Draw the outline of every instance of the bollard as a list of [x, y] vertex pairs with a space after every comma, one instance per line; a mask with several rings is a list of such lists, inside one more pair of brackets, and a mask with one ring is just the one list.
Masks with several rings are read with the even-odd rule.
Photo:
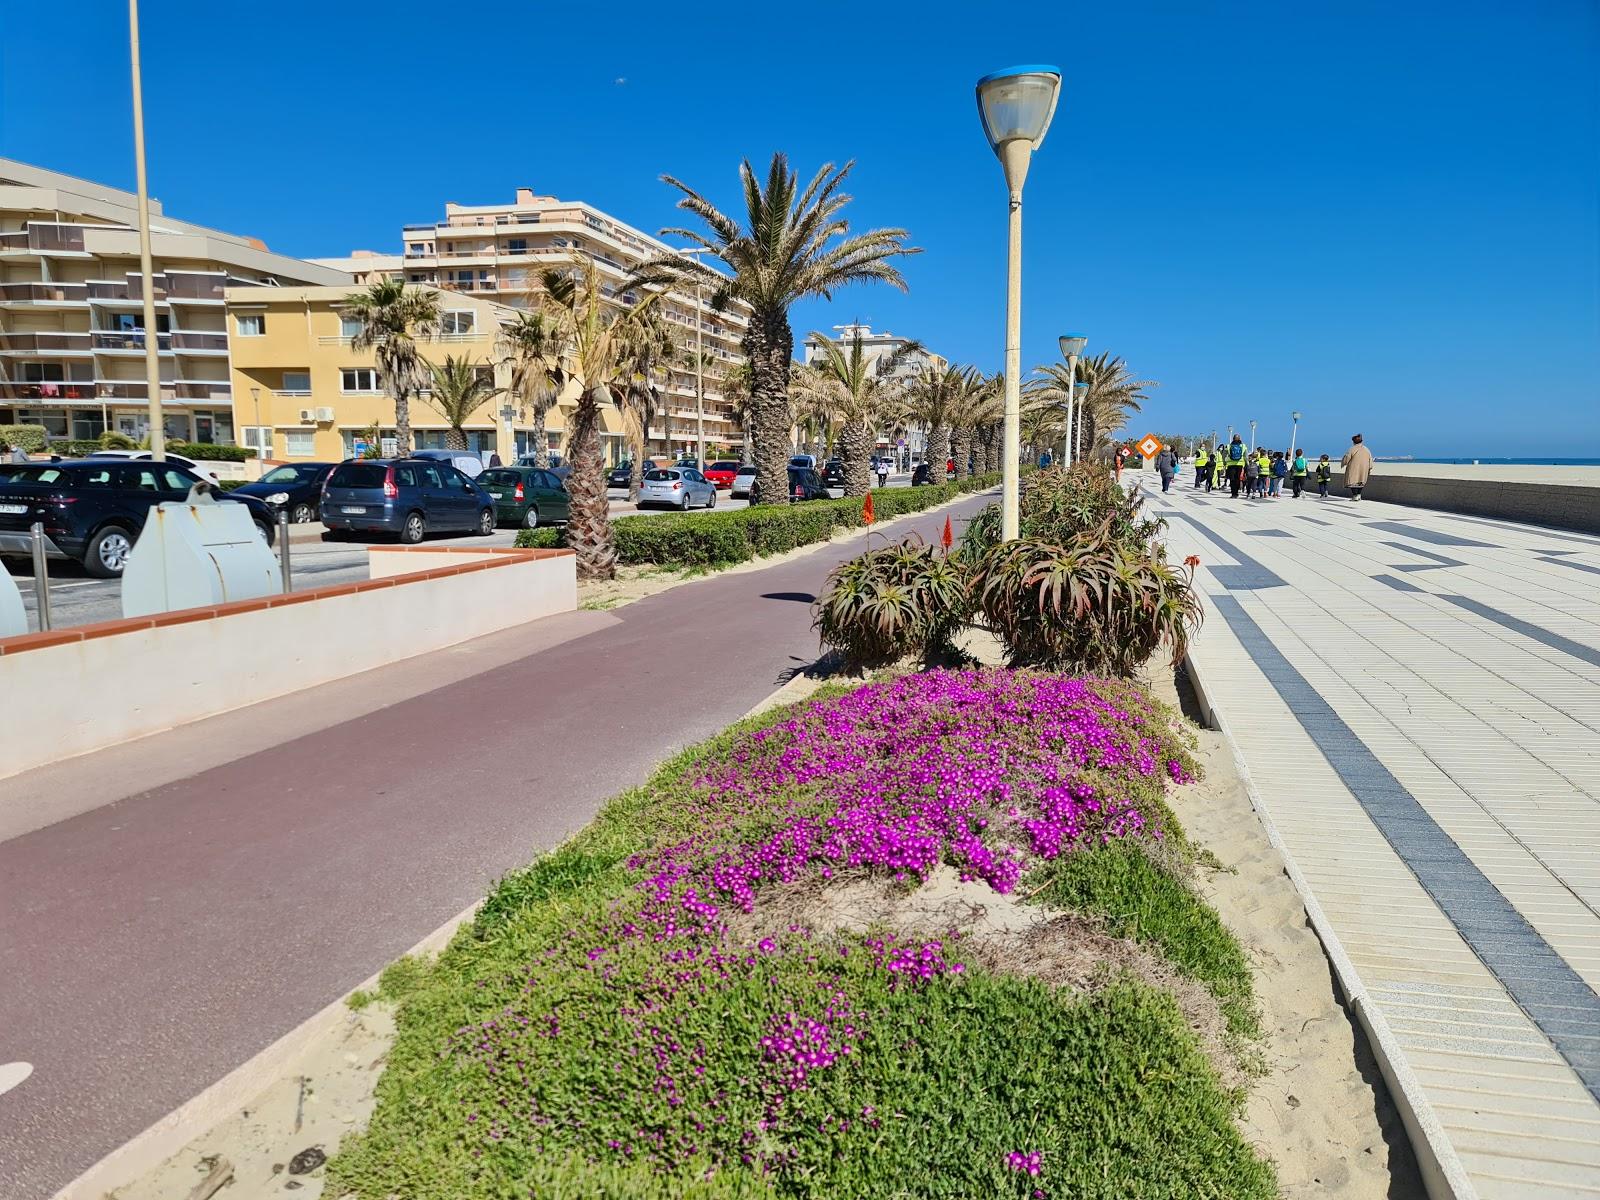
[[289, 528], [289, 516], [287, 508], [279, 509], [278, 521], [279, 553], [282, 577], [283, 591], [287, 596], [292, 590]]
[[42, 523], [34, 522], [31, 527], [32, 551], [37, 619], [40, 633], [52, 629], [49, 592], [48, 564], [45, 549], [44, 529]]

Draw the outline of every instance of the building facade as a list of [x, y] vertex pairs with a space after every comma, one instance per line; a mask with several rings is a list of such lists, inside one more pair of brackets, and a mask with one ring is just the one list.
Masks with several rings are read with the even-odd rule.
[[[92, 439], [110, 428], [139, 440], [150, 432], [135, 194], [0, 158], [0, 424], [42, 424], [52, 438]], [[269, 252], [259, 241], [171, 219], [153, 198], [150, 203], [163, 425], [168, 438], [223, 444], [235, 442], [234, 399], [230, 379], [224, 293], [230, 285], [333, 284], [349, 281], [348, 273]]]
[[[592, 257], [599, 267], [607, 294], [626, 304], [635, 295], [628, 284], [633, 271], [645, 261], [675, 251], [666, 244], [586, 204], [538, 195], [529, 189], [518, 189], [513, 204], [474, 206], [447, 203], [443, 221], [403, 227], [403, 253], [389, 256], [360, 250], [345, 258], [314, 260], [362, 280], [385, 276], [524, 309], [537, 303], [541, 270], [570, 263], [578, 254]], [[712, 310], [709, 295], [670, 291], [658, 304], [677, 332], [680, 359], [657, 380], [667, 399], [649, 433], [649, 453], [676, 454], [695, 449], [698, 434], [695, 358], [698, 339], [704, 388], [704, 429], [708, 453], [735, 450], [744, 436], [733, 404], [725, 394], [720, 381], [744, 361], [740, 343], [746, 322], [745, 311], [737, 305], [722, 313]], [[551, 430], [565, 430], [573, 403], [569, 397], [549, 419]], [[619, 429], [606, 429], [607, 456], [614, 459], [620, 450]]]

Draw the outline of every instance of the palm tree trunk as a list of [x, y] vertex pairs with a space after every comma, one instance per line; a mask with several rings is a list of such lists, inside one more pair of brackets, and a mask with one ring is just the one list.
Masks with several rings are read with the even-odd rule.
[[408, 456], [411, 450], [412, 434], [409, 406], [409, 397], [403, 385], [395, 388], [394, 399], [396, 423], [397, 452], [399, 456]]
[[953, 430], [953, 455], [955, 462], [955, 474], [957, 479], [964, 479], [970, 475], [969, 462], [972, 450], [973, 431], [970, 427], [962, 426]]
[[785, 313], [780, 311], [753, 314], [742, 341], [750, 366], [752, 433], [758, 487], [763, 503], [786, 503], [788, 496], [788, 445], [790, 430], [789, 374], [793, 345], [792, 332]]
[[530, 436], [535, 465], [541, 469], [549, 469], [549, 459], [548, 436], [546, 426], [547, 405], [542, 396], [534, 400], [533, 407], [534, 413]]
[[628, 489], [628, 497], [631, 502], [637, 503], [642, 486], [644, 470], [644, 462], [647, 447], [649, 410], [646, 406], [640, 413], [640, 431], [632, 448]]
[[847, 497], [865, 496], [871, 488], [870, 458], [875, 444], [874, 430], [869, 423], [846, 423], [841, 429], [839, 442], [844, 478], [844, 492]]
[[452, 425], [448, 431], [445, 440], [445, 448], [454, 451], [464, 451], [468, 449], [469, 441], [466, 433], [460, 425]]
[[947, 426], [940, 425], [930, 428], [925, 457], [925, 461], [929, 464], [934, 483], [944, 482], [944, 467], [949, 457], [950, 441], [950, 432]]
[[615, 576], [616, 554], [609, 517], [599, 438], [599, 396], [592, 388], [580, 395], [568, 444], [572, 457], [573, 468], [566, 486], [570, 497], [570, 516], [566, 539], [576, 556], [576, 570], [579, 580], [609, 580]]

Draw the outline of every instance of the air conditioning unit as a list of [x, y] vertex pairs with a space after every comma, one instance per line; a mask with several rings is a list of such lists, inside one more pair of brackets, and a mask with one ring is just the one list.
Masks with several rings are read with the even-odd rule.
[[299, 422], [302, 424], [308, 424], [313, 422], [314, 416], [314, 411], [310, 409], [304, 409], [299, 411]]
[[315, 410], [315, 418], [318, 423], [331, 423], [335, 417], [334, 409], [331, 407], [320, 407]]

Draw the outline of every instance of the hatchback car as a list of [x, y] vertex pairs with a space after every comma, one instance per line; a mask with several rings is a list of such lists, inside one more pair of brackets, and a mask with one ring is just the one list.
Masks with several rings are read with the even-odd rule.
[[419, 459], [351, 460], [339, 464], [328, 476], [320, 502], [321, 519], [335, 537], [356, 531], [392, 533], [407, 544], [419, 543], [428, 532], [459, 531], [491, 535], [497, 526], [496, 502], [472, 480], [446, 463]]
[[842, 460], [835, 458], [830, 458], [825, 463], [821, 472], [824, 484], [829, 487], [842, 487], [846, 484]]
[[[32, 524], [42, 524], [47, 557], [75, 559], [97, 578], [120, 577], [153, 505], [186, 500], [194, 484], [211, 481], [173, 463], [92, 459], [10, 465], [0, 483], [0, 556], [30, 556]], [[248, 508], [259, 535], [268, 546], [273, 545], [275, 515], [259, 498], [218, 493], [218, 502], [243, 504]]]
[[747, 498], [756, 479], [758, 471], [756, 466], [752, 464], [746, 464], [739, 467], [730, 486], [730, 496], [736, 498], [743, 497]]
[[566, 523], [569, 518], [569, 497], [561, 481], [552, 471], [530, 466], [488, 468], [475, 481], [495, 502], [498, 523], [535, 529], [543, 525]]
[[673, 467], [649, 471], [645, 475], [638, 501], [638, 507], [657, 506], [669, 506], [684, 510], [697, 505], [712, 509], [716, 503], [716, 489], [698, 470]]
[[253, 496], [261, 500], [274, 510], [286, 509], [291, 523], [304, 523], [316, 520], [323, 485], [336, 463], [298, 463], [274, 468], [256, 481], [232, 490], [233, 494]]
[[[791, 467], [788, 471], [788, 498], [791, 503], [812, 500], [826, 500], [832, 498], [818, 472], [813, 469]], [[751, 504], [757, 504], [761, 502], [759, 481], [754, 481], [751, 486], [749, 497]]]
[[632, 465], [630, 461], [624, 461], [609, 470], [606, 477], [606, 484], [609, 489], [625, 489], [630, 486]]
[[712, 462], [704, 470], [702, 474], [719, 489], [730, 489], [738, 472], [741, 464], [730, 460]]

